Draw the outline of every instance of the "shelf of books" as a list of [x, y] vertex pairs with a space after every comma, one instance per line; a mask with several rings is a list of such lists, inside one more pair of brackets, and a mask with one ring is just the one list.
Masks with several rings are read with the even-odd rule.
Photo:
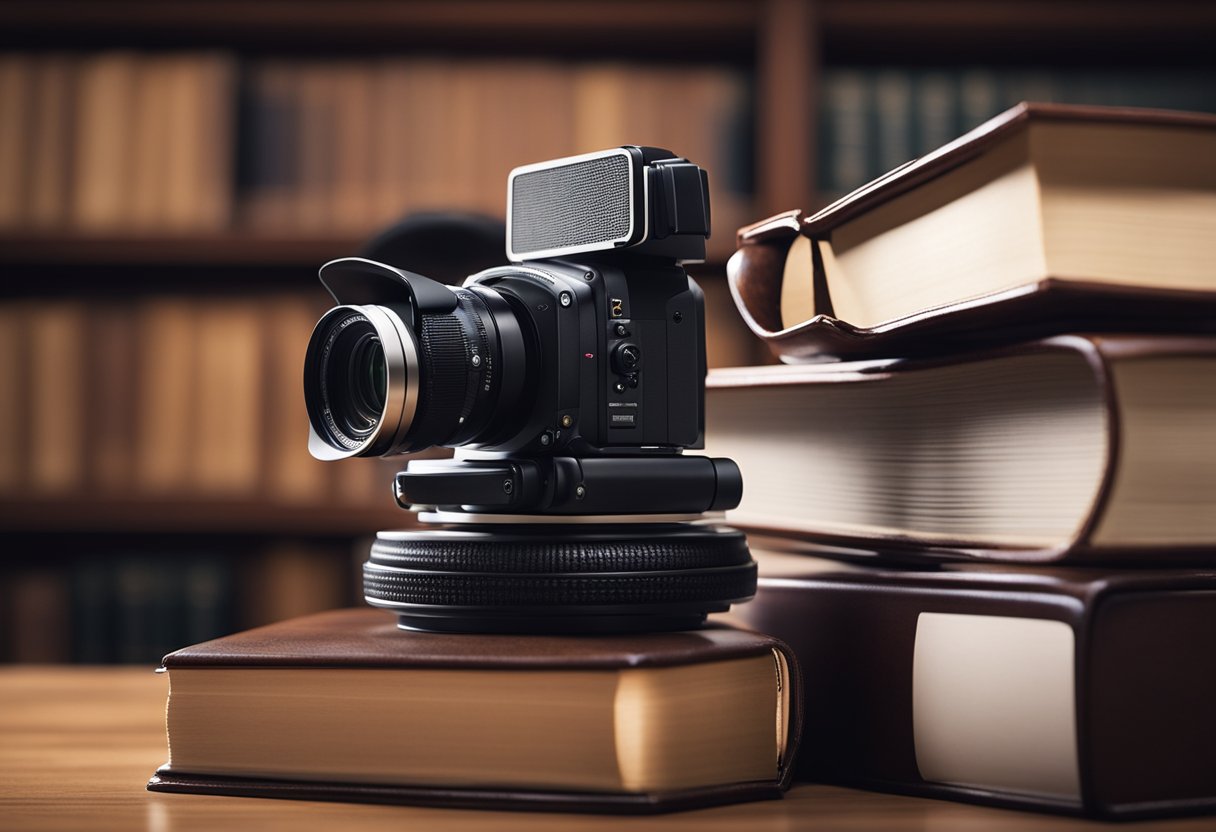
[[[78, 54], [9, 53], [0, 62], [1, 120], [7, 124], [0, 153], [0, 228], [9, 233], [54, 231], [90, 235], [190, 235], [238, 230], [249, 235], [360, 238], [413, 211], [458, 208], [502, 217], [509, 171], [518, 164], [628, 143], [671, 146], [711, 170], [714, 222], [724, 230], [736, 228], [753, 214], [747, 155], [748, 74], [732, 67], [515, 59], [405, 57], [320, 59], [246, 58], [227, 52], [144, 53], [130, 49]], [[722, 260], [732, 244], [730, 232], [714, 236], [714, 255]]]
[[[327, 598], [321, 587], [341, 587], [343, 601], [355, 601], [350, 541], [407, 518], [388, 499], [392, 462], [315, 463], [306, 453], [300, 377], [304, 344], [326, 301], [314, 277], [320, 262], [352, 253], [377, 230], [414, 211], [453, 210], [503, 216], [506, 173], [515, 165], [629, 142], [672, 147], [710, 170], [714, 232], [707, 264], [694, 270], [707, 295], [710, 366], [755, 365], [770, 359], [736, 313], [723, 272], [738, 227], [785, 209], [809, 209], [955, 136], [1021, 97], [1216, 109], [1209, 45], [1216, 36], [1216, 14], [1199, 4], [1044, 2], [715, 1], [525, 2], [179, 2], [47, 0], [0, 7], [0, 531], [19, 542], [0, 557], [6, 598], [53, 598], [75, 610], [92, 608], [73, 572], [87, 563], [107, 564], [106, 586], [120, 586], [119, 565], [188, 550], [199, 564], [292, 563], [313, 582], [299, 597]], [[16, 653], [16, 637], [0, 643], [0, 659], [155, 660], [147, 649], [82, 650], [82, 630], [72, 626], [34, 655]], [[267, 618], [273, 601], [250, 596], [210, 628], [213, 635]], [[10, 632], [38, 630], [40, 602], [29, 601], [7, 622]], [[128, 614], [112, 596], [107, 627]]]

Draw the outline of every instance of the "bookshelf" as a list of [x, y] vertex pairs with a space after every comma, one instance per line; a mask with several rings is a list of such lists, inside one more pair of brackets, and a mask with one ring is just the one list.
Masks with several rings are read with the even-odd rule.
[[[1094, 72], [1101, 77], [1159, 72], [1168, 78], [1211, 79], [1216, 7], [1173, 0], [1155, 3], [1016, 0], [807, 0], [624, 0], [494, 2], [490, 0], [208, 1], [46, 0], [0, 5], [0, 55], [37, 55], [82, 66], [99, 56], [118, 54], [127, 67], [194, 56], [210, 68], [187, 82], [226, 92], [232, 127], [194, 153], [226, 174], [160, 196], [154, 176], [133, 221], [75, 224], [70, 212], [40, 223], [3, 220], [4, 183], [0, 184], [0, 340], [24, 357], [25, 313], [35, 307], [68, 305], [92, 328], [92, 309], [146, 309], [149, 303], [182, 301], [236, 318], [296, 304], [295, 339], [326, 305], [313, 276], [318, 263], [352, 252], [396, 210], [394, 191], [378, 201], [379, 212], [354, 222], [329, 203], [362, 201], [332, 170], [303, 221], [291, 207], [291, 222], [259, 222], [253, 197], [269, 181], [250, 160], [249, 124], [255, 119], [259, 72], [287, 69], [303, 78], [303, 101], [340, 74], [375, 66], [403, 76], [437, 67], [464, 78], [464, 93], [494, 75], [546, 84], [582, 83], [618, 101], [643, 82], [650, 128], [708, 167], [727, 195], [715, 202], [715, 241], [708, 264], [693, 270], [708, 296], [711, 365], [760, 363], [767, 357], [736, 318], [722, 275], [736, 225], [790, 208], [820, 205], [842, 184], [825, 181], [825, 163], [839, 138], [829, 128], [839, 117], [828, 94], [844, 75], [869, 85], [881, 73], [945, 76], [952, 84], [977, 68], [994, 74]], [[258, 562], [260, 552], [300, 549], [330, 551], [330, 568], [317, 570], [317, 557], [301, 557], [314, 584], [341, 584], [353, 603], [352, 541], [376, 529], [410, 520], [387, 501], [392, 463], [307, 473], [309, 486], [283, 500], [265, 487], [266, 477], [294, 481], [274, 467], [297, 441], [277, 429], [299, 370], [289, 351], [261, 357], [244, 407], [262, 420], [241, 442], [260, 449], [256, 466], [219, 487], [132, 487], [119, 476], [96, 482], [98, 429], [134, 454], [144, 437], [124, 434], [119, 423], [141, 408], [139, 379], [99, 385], [89, 363], [77, 367], [75, 435], [52, 487], [29, 487], [21, 470], [55, 438], [26, 447], [29, 416], [7, 402], [0, 411], [0, 430], [16, 437], [0, 450], [0, 532], [11, 541], [0, 558], [0, 576], [13, 592], [48, 562], [37, 541], [73, 563], [183, 547], [225, 558], [235, 540], [243, 556]], [[561, 118], [531, 128], [543, 96], [533, 89], [530, 109], [498, 106], [492, 123], [510, 126], [513, 143], [431, 142], [428, 158], [440, 167], [502, 147], [454, 197], [450, 206], [495, 211], [503, 166], [575, 150], [632, 124], [594, 109], [559, 145], [541, 140]], [[162, 223], [156, 200], [190, 197], [190, 187], [204, 188], [222, 209]], [[693, 153], [683, 143], [731, 131], [700, 127], [717, 101], [733, 96], [724, 118], [738, 134]], [[0, 359], [0, 383], [28, 390], [30, 368]], [[5, 156], [5, 142], [28, 142], [23, 131], [0, 128], [0, 172], [8, 159], [24, 172], [24, 156]], [[232, 619], [233, 627], [264, 618], [267, 609], [254, 601]], [[132, 362], [130, 342], [107, 353], [112, 366]], [[882, 114], [874, 108], [847, 116], [870, 124]], [[343, 87], [329, 86], [326, 102], [344, 101]], [[177, 445], [197, 439], [189, 427], [174, 434]], [[79, 455], [80, 489], [72, 486], [73, 454]], [[363, 168], [350, 176], [374, 185], [377, 176]], [[868, 156], [856, 176], [866, 176], [878, 162]], [[384, 129], [408, 131], [410, 124], [398, 120]], [[157, 112], [135, 102], [132, 113]], [[700, 103], [686, 90], [700, 84]], [[0, 661], [13, 654], [0, 643]]]

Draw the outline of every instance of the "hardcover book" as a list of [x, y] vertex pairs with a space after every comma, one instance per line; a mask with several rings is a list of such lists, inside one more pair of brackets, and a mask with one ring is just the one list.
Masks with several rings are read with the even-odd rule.
[[968, 344], [1004, 342], [1068, 331], [1213, 331], [1216, 308], [1216, 115], [1164, 111], [1022, 103], [934, 152], [894, 170], [812, 215], [792, 211], [743, 229], [727, 272], [734, 298], [750, 328], [786, 361], [935, 352]]
[[788, 784], [798, 731], [798, 675], [789, 649], [770, 637], [721, 626], [695, 631], [617, 636], [452, 635], [401, 631], [383, 610], [338, 610], [279, 623], [176, 651], [163, 659], [171, 684], [167, 712], [169, 759], [147, 786], [155, 791], [533, 810], [644, 813], [778, 797]]
[[798, 778], [902, 793], [1118, 819], [1216, 811], [1216, 570], [1131, 571], [960, 564], [910, 570], [826, 560], [804, 552], [875, 557], [882, 551], [854, 552], [806, 546], [802, 555], [756, 552], [761, 574], [756, 600], [735, 609], [734, 617], [793, 646], [806, 678], [814, 681], [814, 704], [806, 710]]
[[1030, 343], [943, 358], [719, 369], [708, 375], [706, 407], [706, 454], [735, 459], [745, 481], [743, 500], [726, 519], [743, 528], [844, 545], [881, 545], [887, 557], [1156, 565], [1216, 563], [1216, 338], [1172, 336], [1061, 336]]

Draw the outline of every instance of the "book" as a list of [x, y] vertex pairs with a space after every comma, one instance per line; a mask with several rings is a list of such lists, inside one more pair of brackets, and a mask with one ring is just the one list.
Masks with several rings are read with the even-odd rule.
[[5, 402], [5, 407], [24, 407], [28, 413], [25, 418], [29, 491], [38, 495], [78, 493], [86, 463], [86, 426], [90, 424], [85, 395], [85, 371], [83, 365], [88, 351], [83, 304], [73, 301], [40, 299], [29, 304], [26, 332], [28, 344], [23, 351], [27, 359], [28, 399], [22, 403]]
[[[139, 395], [135, 369], [139, 363], [136, 339], [135, 314], [129, 302], [89, 302], [85, 319], [85, 399], [90, 404], [88, 425], [82, 428], [88, 434], [84, 441], [88, 457], [88, 482], [95, 495], [110, 498], [122, 498], [130, 494], [136, 485], [135, 477], [137, 437], [134, 407]], [[159, 395], [159, 390], [148, 395]]]
[[[193, 423], [196, 433], [188, 440], [193, 454], [190, 460], [189, 479], [198, 492], [227, 496], [256, 494], [263, 480], [264, 433], [261, 429], [265, 389], [265, 353], [262, 349], [264, 318], [257, 302], [246, 299], [225, 298], [198, 302], [194, 308], [197, 343]], [[266, 413], [272, 419], [280, 414]]]
[[62, 613], [69, 608], [69, 588], [61, 569], [31, 566], [23, 568], [9, 567], [0, 593], [0, 653], [6, 662], [40, 664], [62, 663], [70, 660], [69, 618]]
[[[987, 564], [954, 564], [913, 570], [827, 560], [807, 553], [848, 554], [842, 550], [807, 546], [801, 555], [775, 553], [752, 541], [761, 574], [756, 599], [731, 611], [738, 620], [790, 643], [814, 692], [814, 706], [806, 709], [797, 778], [910, 794], [1117, 819], [1216, 811], [1216, 598], [1216, 571], [1207, 570], [1113, 570], [1042, 567], [1002, 568]], [[853, 554], [883, 556], [881, 548]]]
[[[948, 144], [873, 181], [812, 215], [792, 211], [743, 229], [727, 272], [735, 298], [750, 327], [787, 361], [948, 349], [962, 342], [1010, 340], [1061, 331], [1211, 329], [1216, 306], [1216, 278], [1209, 265], [1216, 256], [1216, 114], [1022, 103]], [[811, 245], [790, 246], [800, 236]]]
[[181, 128], [197, 129], [195, 125], [184, 124], [181, 111], [191, 104], [178, 88], [180, 59], [161, 56], [142, 56], [135, 82], [133, 113], [132, 153], [137, 162], [132, 165], [130, 184], [131, 206], [128, 225], [133, 229], [147, 232], [164, 223], [168, 217], [181, 212], [180, 204], [174, 206], [173, 215], [169, 211], [169, 197], [172, 192], [178, 203], [189, 197], [188, 187], [182, 188], [187, 161], [180, 158]]
[[745, 486], [741, 504], [726, 516], [732, 524], [821, 540], [881, 544], [890, 554], [1032, 562], [1216, 563], [1216, 391], [1216, 338], [1195, 336], [1060, 336], [1036, 342], [944, 358], [717, 369], [707, 381], [706, 455], [731, 457], [740, 465]]
[[28, 415], [26, 407], [20, 403], [25, 401], [30, 387], [28, 376], [29, 359], [26, 353], [29, 312], [28, 303], [10, 301], [0, 306], [0, 400], [6, 403], [0, 410], [0, 493], [11, 495], [20, 492], [27, 481], [28, 465], [27, 455], [28, 447], [26, 425]]
[[779, 796], [787, 783], [795, 748], [799, 694], [796, 668], [784, 645], [769, 637], [724, 627], [677, 633], [580, 637], [435, 634], [399, 631], [392, 616], [370, 608], [332, 611], [259, 628], [173, 652], [163, 659], [170, 686], [167, 716], [170, 761], [149, 781], [150, 790], [259, 796], [558, 811], [655, 812]]
[[[332, 544], [294, 541], [275, 541], [264, 546], [256, 559], [245, 566], [241, 579], [241, 594], [247, 601], [243, 619], [250, 625], [261, 625], [295, 618], [349, 604], [362, 594], [354, 591], [356, 585], [347, 560], [333, 550]], [[366, 545], [362, 556], [366, 559]], [[363, 575], [360, 565], [359, 578]]]
[[332, 500], [333, 471], [324, 463], [313, 458], [308, 452], [309, 424], [301, 376], [305, 352], [314, 327], [325, 307], [314, 298], [289, 293], [270, 296], [261, 312], [264, 334], [262, 351], [265, 355], [265, 399], [258, 414], [265, 430], [259, 440], [267, 452], [263, 486], [267, 497], [283, 504], [319, 505]]
[[239, 209], [240, 223], [257, 230], [280, 229], [290, 226], [290, 215], [297, 196], [300, 164], [302, 115], [292, 68], [280, 62], [263, 61], [252, 65], [247, 72], [246, 88], [247, 106], [242, 114], [243, 143], [241, 149], [242, 163], [238, 169], [244, 179]]
[[187, 62], [189, 95], [193, 103], [191, 118], [187, 125], [196, 125], [191, 157], [186, 161], [192, 174], [190, 192], [194, 197], [194, 204], [189, 214], [191, 227], [211, 230], [228, 228], [234, 214], [238, 108], [237, 99], [239, 82], [236, 59], [222, 53], [207, 53], [191, 57]]
[[35, 61], [33, 109], [28, 129], [30, 143], [28, 159], [29, 171], [29, 191], [25, 217], [31, 227], [45, 229], [61, 227], [67, 219], [72, 150], [72, 119], [75, 108], [76, 58], [67, 54], [52, 54]]
[[22, 220], [27, 202], [27, 177], [26, 160], [30, 154], [28, 125], [33, 104], [34, 69], [30, 60], [20, 55], [0, 54], [0, 228], [18, 226]]
[[192, 455], [200, 436], [200, 355], [203, 341], [198, 313], [190, 299], [183, 296], [163, 295], [140, 298], [133, 313], [138, 362], [134, 368], [136, 444], [135, 477], [137, 489], [143, 493], [163, 495], [187, 492], [192, 480]]
[[372, 67], [366, 62], [337, 64], [330, 69], [334, 84], [334, 149], [335, 163], [332, 222], [335, 229], [349, 229], [362, 234], [377, 224], [373, 214], [375, 189], [373, 142], [372, 127], [374, 112]]
[[76, 104], [75, 127], [77, 135], [88, 139], [74, 142], [73, 182], [71, 217], [74, 226], [83, 231], [94, 232], [109, 231], [127, 226], [130, 220], [132, 172], [136, 162], [131, 145], [139, 58], [134, 52], [114, 51], [91, 56], [81, 62]]

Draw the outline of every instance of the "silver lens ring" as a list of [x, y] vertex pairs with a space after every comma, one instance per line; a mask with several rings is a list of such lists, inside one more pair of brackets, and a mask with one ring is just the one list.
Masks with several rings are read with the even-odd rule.
[[[318, 459], [339, 459], [360, 456], [379, 456], [393, 451], [414, 420], [419, 398], [419, 350], [413, 334], [393, 309], [375, 305], [345, 305], [332, 308], [322, 317], [314, 331], [306, 360], [305, 390], [311, 426], [309, 448]], [[341, 331], [359, 320], [370, 326], [384, 354], [385, 368], [384, 403], [376, 423], [364, 437], [352, 436], [338, 424], [326, 387], [325, 376], [329, 350]]]
[[[420, 370], [419, 349], [413, 332], [392, 308], [371, 305], [358, 307], [373, 325], [385, 349], [387, 372], [387, 384], [385, 408], [373, 455], [381, 455], [394, 451], [400, 446], [413, 423], [418, 406]], [[390, 423], [389, 414], [396, 414], [395, 421]]]

